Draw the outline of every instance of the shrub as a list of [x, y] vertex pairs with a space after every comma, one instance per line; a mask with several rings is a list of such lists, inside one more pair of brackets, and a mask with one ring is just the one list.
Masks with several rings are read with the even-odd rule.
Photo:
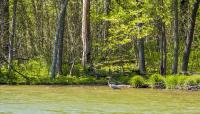
[[165, 80], [165, 82], [166, 88], [170, 89], [174, 89], [177, 88], [178, 83], [178, 79], [177, 76], [167, 76]]
[[197, 84], [194, 78], [189, 78], [185, 81], [184, 85], [187, 86], [193, 86]]
[[126, 76], [121, 76], [117, 79], [121, 82], [119, 83], [127, 84], [130, 79], [130, 77]]
[[183, 89], [185, 85], [184, 85], [186, 81], [188, 78], [188, 76], [178, 76], [177, 78], [179, 79], [177, 80], [178, 82], [177, 86], [182, 89], [182, 87]]
[[196, 80], [196, 84], [200, 85], [200, 76], [195, 76], [193, 78]]
[[153, 76], [152, 74], [149, 80], [149, 83], [152, 88], [165, 88], [165, 81], [163, 77], [161, 75], [157, 74], [153, 74]]
[[180, 89], [184, 88], [186, 80], [188, 79], [188, 76], [167, 76], [165, 80], [166, 88], [171, 89]]
[[136, 88], [139, 88], [144, 86], [145, 84], [145, 79], [143, 77], [139, 76], [135, 76], [131, 78], [129, 83]]

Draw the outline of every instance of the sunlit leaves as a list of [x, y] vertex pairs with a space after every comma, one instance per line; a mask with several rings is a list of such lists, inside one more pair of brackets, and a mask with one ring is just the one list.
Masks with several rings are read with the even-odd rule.
[[111, 43], [107, 46], [110, 48], [114, 50], [115, 46], [117, 49], [118, 45], [124, 45], [131, 42], [133, 40], [131, 39], [132, 37], [139, 38], [144, 38], [148, 36], [151, 32], [153, 30], [153, 26], [152, 22], [153, 18], [152, 19], [151, 13], [153, 6], [153, 4], [150, 4], [148, 0], [146, 0], [142, 2], [138, 2], [131, 0], [127, 0], [123, 1], [120, 1], [120, 3], [112, 2], [114, 3], [111, 15], [108, 17], [106, 17], [102, 18], [111, 22], [111, 27], [109, 31], [112, 35], [110, 36], [108, 40]]

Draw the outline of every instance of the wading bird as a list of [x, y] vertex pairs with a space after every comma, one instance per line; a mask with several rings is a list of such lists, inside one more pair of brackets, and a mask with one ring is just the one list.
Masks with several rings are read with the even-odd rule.
[[108, 84], [110, 88], [111, 87], [113, 89], [121, 89], [118, 85], [112, 84], [111, 85], [110, 80], [108, 80]]
[[111, 77], [108, 77], [108, 86], [113, 89], [117, 89], [126, 88], [130, 88], [132, 86], [128, 85], [118, 85], [110, 83]]

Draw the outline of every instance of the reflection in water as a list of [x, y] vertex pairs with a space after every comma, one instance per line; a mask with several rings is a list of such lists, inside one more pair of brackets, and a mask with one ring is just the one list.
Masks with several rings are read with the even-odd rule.
[[95, 86], [90, 87], [86, 86], [24, 86], [0, 86], [0, 114], [141, 114], [153, 114], [157, 113], [170, 114], [196, 114], [200, 113], [200, 108], [199, 110], [200, 102], [200, 92], [181, 91], [169, 90], [163, 90], [141, 89], [131, 89], [117, 90], [113, 90], [107, 87]]

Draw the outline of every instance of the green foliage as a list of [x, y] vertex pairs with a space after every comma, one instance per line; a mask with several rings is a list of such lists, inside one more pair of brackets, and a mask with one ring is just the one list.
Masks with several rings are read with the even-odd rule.
[[200, 85], [200, 76], [189, 76], [191, 77], [187, 78], [184, 84], [186, 86], [191, 86]]
[[177, 84], [178, 88], [182, 88], [180, 89], [184, 88], [185, 81], [190, 77], [187, 76], [177, 76], [178, 80], [178, 86]]
[[145, 84], [145, 79], [141, 76], [135, 76], [131, 78], [129, 82], [130, 84], [136, 88], [139, 88], [144, 86]]
[[111, 49], [117, 51], [117, 49], [119, 48], [119, 44], [120, 46], [131, 43], [132, 42], [132, 38], [130, 37], [134, 36], [136, 38], [144, 38], [151, 34], [154, 28], [155, 27], [151, 24], [150, 24], [153, 19], [150, 14], [150, 11], [152, 11], [153, 5], [151, 5], [150, 6], [149, 1], [143, 1], [144, 3], [132, 1], [131, 0], [127, 0], [123, 1], [119, 1], [121, 2], [119, 3], [113, 1], [113, 7], [111, 11], [112, 12], [110, 16], [106, 18], [103, 19], [109, 21], [110, 21], [112, 25], [109, 30], [109, 31], [111, 34], [108, 40], [109, 40], [110, 44], [103, 48], [107, 49]]
[[15, 67], [18, 69], [21, 71], [22, 71], [23, 74], [27, 76], [35, 78], [36, 77], [48, 76], [49, 72], [48, 73], [49, 69], [47, 63], [43, 62], [45, 61], [41, 59], [33, 59], [31, 60], [30, 60], [23, 64], [20, 64], [19, 67]]
[[128, 83], [130, 79], [130, 77], [128, 76], [119, 76], [118, 81], [119, 79], [120, 83], [124, 84], [128, 84]]
[[164, 77], [162, 77], [162, 76], [158, 74], [154, 74], [150, 76], [149, 81], [150, 86], [154, 88], [165, 88], [165, 82]]
[[199, 85], [200, 83], [199, 84], [200, 80], [200, 77], [198, 76], [185, 76], [181, 75], [179, 76], [167, 76], [165, 80], [166, 86], [166, 88], [171, 89], [183, 89], [188, 87], [186, 86], [192, 86]]
[[195, 78], [196, 80], [196, 82], [199, 86], [200, 84], [200, 76], [199, 76]]
[[166, 84], [166, 88], [171, 89], [175, 89], [177, 87], [178, 83], [178, 77], [176, 76], [167, 76], [165, 82]]
[[185, 85], [184, 85], [186, 81], [188, 78], [188, 76], [167, 76], [165, 81], [166, 85], [166, 88], [171, 89], [181, 89], [185, 87]]
[[107, 80], [102, 78], [100, 79], [96, 79], [93, 77], [89, 77], [83, 76], [79, 77], [75, 76], [58, 76], [60, 77], [56, 77], [56, 79], [52, 81], [53, 84], [57, 84], [68, 85], [73, 85], [71, 84], [75, 85], [73, 84], [77, 85], [81, 85], [94, 84], [106, 84], [107, 82]]
[[189, 78], [185, 81], [184, 85], [187, 86], [193, 86], [197, 84], [195, 79], [193, 78]]

